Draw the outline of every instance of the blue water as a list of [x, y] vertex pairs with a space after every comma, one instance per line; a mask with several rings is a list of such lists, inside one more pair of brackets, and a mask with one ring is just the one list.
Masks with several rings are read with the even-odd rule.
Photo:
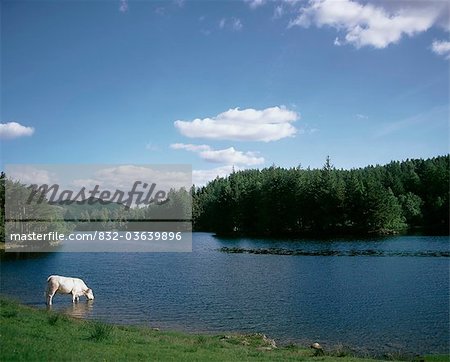
[[[317, 341], [328, 347], [341, 343], [358, 350], [378, 353], [398, 351], [413, 353], [449, 353], [449, 257], [422, 256], [434, 252], [449, 252], [449, 237], [404, 236], [367, 240], [278, 240], [241, 238], [237, 239], [217, 238], [207, 233], [193, 233], [193, 253], [61, 253], [43, 254], [27, 258], [2, 257], [1, 266], [1, 293], [15, 298], [26, 304], [44, 308], [44, 294], [46, 278], [51, 274], [81, 277], [94, 291], [96, 299], [92, 302], [82, 302], [72, 305], [70, 296], [55, 295], [53, 308], [77, 317], [127, 324], [136, 324], [194, 332], [226, 333], [231, 332], [262, 332], [282, 343], [298, 343], [305, 344]], [[271, 247], [309, 251], [332, 250], [342, 251], [370, 249], [385, 252], [387, 256], [305, 256], [230, 254], [217, 251], [222, 247], [259, 248]], [[408, 256], [391, 256], [405, 251]]]

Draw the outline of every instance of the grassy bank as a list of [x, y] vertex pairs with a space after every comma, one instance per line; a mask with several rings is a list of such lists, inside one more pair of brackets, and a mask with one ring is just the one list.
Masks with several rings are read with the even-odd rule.
[[[96, 322], [76, 320], [61, 314], [22, 306], [15, 302], [0, 298], [1, 340], [1, 361], [55, 361], [78, 360], [101, 361], [169, 360], [178, 361], [345, 361], [375, 361], [371, 359], [366, 359], [349, 356], [337, 356], [347, 354], [342, 350], [329, 351], [323, 356], [315, 356], [312, 349], [293, 346], [274, 348], [273, 341], [260, 334], [219, 336], [193, 335], [155, 330], [150, 328], [117, 326]], [[424, 359], [428, 361], [449, 360], [437, 356]]]

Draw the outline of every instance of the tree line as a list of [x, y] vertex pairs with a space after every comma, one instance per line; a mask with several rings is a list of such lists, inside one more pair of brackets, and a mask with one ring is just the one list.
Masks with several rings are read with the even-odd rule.
[[[450, 155], [427, 159], [415, 159], [349, 170], [335, 169], [328, 157], [322, 169], [284, 168], [274, 166], [260, 170], [253, 169], [234, 172], [225, 178], [218, 178], [199, 188], [194, 186], [189, 190], [171, 190], [168, 194], [168, 203], [163, 207], [156, 205], [126, 210], [119, 204], [99, 205], [88, 208], [75, 204], [70, 206], [45, 203], [36, 206], [35, 213], [49, 215], [53, 222], [51, 228], [83, 229], [83, 222], [100, 221], [101, 229], [122, 228], [131, 221], [171, 219], [190, 219], [192, 210], [193, 230], [214, 232], [220, 234], [281, 236], [385, 234], [415, 230], [431, 233], [449, 234], [449, 197]], [[10, 190], [15, 190], [15, 202], [24, 203], [28, 195], [26, 186], [9, 181], [5, 174], [0, 174], [0, 240], [4, 241], [5, 201], [5, 184], [9, 183]], [[58, 223], [59, 220], [71, 221], [73, 225]]]
[[387, 234], [416, 229], [429, 233], [449, 234], [449, 155], [426, 159], [410, 159], [401, 162], [397, 161], [388, 164], [348, 170], [336, 169], [328, 157], [322, 169], [283, 168], [274, 166], [260, 170], [255, 169], [234, 172], [225, 178], [217, 178], [203, 187], [192, 189], [193, 203], [193, 222], [194, 230], [215, 232], [219, 234], [266, 235], [286, 235], [290, 236], [310, 234], [325, 235]]

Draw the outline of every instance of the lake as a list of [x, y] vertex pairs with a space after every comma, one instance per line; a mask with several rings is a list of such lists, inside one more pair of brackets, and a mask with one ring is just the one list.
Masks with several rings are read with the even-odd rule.
[[[10, 255], [2, 256], [0, 285], [2, 294], [12, 296], [25, 304], [45, 308], [44, 291], [48, 275], [53, 274], [81, 277], [94, 290], [95, 300], [72, 305], [70, 296], [55, 295], [53, 308], [77, 317], [126, 324], [136, 324], [192, 332], [222, 333], [237, 332], [249, 333], [262, 332], [282, 343], [308, 344], [317, 341], [326, 346], [333, 346], [341, 343], [357, 350], [378, 353], [401, 351], [411, 353], [449, 353], [449, 257], [435, 255], [449, 255], [449, 237], [400, 236], [362, 240], [274, 240], [247, 238], [230, 239], [217, 237], [208, 233], [193, 233], [193, 253], [52, 253], [19, 258]], [[255, 249], [274, 248], [306, 252], [312, 255], [265, 255], [249, 253], [228, 253], [219, 251], [222, 247], [231, 248]]]

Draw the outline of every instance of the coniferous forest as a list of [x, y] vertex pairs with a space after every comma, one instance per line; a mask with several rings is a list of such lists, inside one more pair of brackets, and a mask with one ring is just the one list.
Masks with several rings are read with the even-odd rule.
[[282, 168], [273, 166], [262, 170], [246, 170], [233, 173], [226, 178], [218, 178], [193, 192], [193, 214], [194, 230], [209, 231], [224, 234], [287, 236], [306, 235], [340, 235], [387, 234], [399, 232], [414, 231], [436, 234], [449, 234], [449, 155], [427, 159], [414, 159], [401, 162], [395, 161], [383, 166], [372, 166], [349, 170], [335, 169], [328, 157], [322, 169]]
[[[328, 157], [322, 169], [282, 168], [274, 166], [260, 170], [255, 169], [234, 172], [225, 178], [218, 178], [199, 188], [191, 187], [193, 230], [214, 232], [223, 235], [299, 236], [308, 235], [324, 236], [378, 234], [390, 234], [400, 232], [421, 232], [431, 234], [449, 234], [449, 196], [450, 154], [425, 160], [419, 159], [392, 162], [383, 166], [372, 166], [349, 170], [335, 169]], [[155, 207], [130, 209], [125, 215], [117, 203], [113, 209], [108, 205], [89, 209], [88, 219], [102, 219], [106, 229], [111, 228], [112, 221], [160, 218]], [[177, 191], [171, 190], [169, 194], [170, 202], [167, 206], [183, 209], [190, 207], [188, 191], [183, 189]], [[55, 220], [65, 215], [65, 219], [77, 219], [72, 214], [77, 210], [74, 206], [69, 209], [43, 204], [39, 210], [56, 213]], [[2, 173], [0, 179], [0, 238], [4, 241], [4, 208], [6, 175]], [[25, 185], [13, 184], [15, 188], [24, 191]]]

